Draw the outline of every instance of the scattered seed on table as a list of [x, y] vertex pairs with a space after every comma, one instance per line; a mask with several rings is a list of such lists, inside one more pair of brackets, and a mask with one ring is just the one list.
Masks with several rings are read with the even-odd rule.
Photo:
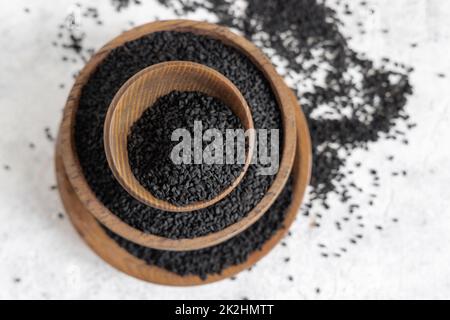
[[54, 140], [53, 134], [52, 136], [49, 126], [48, 128], [47, 126], [44, 130], [46, 135], [46, 137], [48, 141], [53, 142]]

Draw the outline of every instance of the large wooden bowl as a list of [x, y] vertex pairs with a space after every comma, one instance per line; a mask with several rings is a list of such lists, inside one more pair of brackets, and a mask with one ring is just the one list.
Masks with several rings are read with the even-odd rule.
[[129, 253], [108, 236], [94, 217], [85, 207], [76, 194], [67, 176], [61, 157], [61, 144], [57, 142], [56, 163], [56, 169], [59, 191], [65, 208], [75, 228], [86, 243], [105, 261], [117, 269], [133, 277], [146, 281], [159, 284], [177, 286], [189, 286], [205, 284], [218, 281], [232, 276], [250, 267], [265, 256], [273, 247], [283, 239], [298, 213], [310, 177], [311, 161], [311, 147], [309, 133], [304, 116], [298, 108], [296, 113], [297, 125], [297, 142], [298, 146], [292, 173], [294, 180], [292, 201], [284, 221], [284, 228], [279, 230], [265, 243], [260, 251], [256, 251], [249, 256], [248, 260], [241, 264], [226, 268], [220, 275], [210, 275], [205, 281], [197, 276], [181, 276], [158, 267], [149, 265]]
[[[161, 210], [173, 212], [193, 212], [213, 205], [228, 196], [242, 180], [251, 163], [255, 144], [255, 131], [250, 108], [238, 88], [227, 78], [216, 70], [200, 64], [188, 61], [171, 61], [157, 64], [146, 68], [138, 73], [126, 82], [116, 94], [108, 110], [104, 126], [104, 143], [105, 151], [109, 165], [117, 180], [125, 190], [135, 198], [145, 204]], [[129, 162], [128, 148], [128, 138], [131, 128], [147, 109], [151, 108], [160, 97], [175, 91], [189, 92], [196, 91], [216, 98], [223, 102], [240, 120], [243, 127], [248, 134], [247, 139], [248, 145], [244, 164], [240, 173], [234, 181], [211, 199], [199, 201], [183, 205], [176, 205], [156, 197], [139, 182], [134, 175]]]
[[[300, 108], [297, 101], [293, 99], [287, 86], [266, 56], [256, 47], [244, 38], [233, 33], [229, 29], [214, 24], [185, 20], [173, 20], [169, 21], [161, 21], [142, 25], [122, 34], [110, 42], [94, 55], [78, 76], [69, 96], [65, 109], [61, 130], [61, 148], [62, 158], [68, 178], [80, 201], [91, 214], [110, 230], [124, 238], [141, 245], [162, 250], [193, 250], [207, 247], [218, 244], [229, 239], [246, 229], [260, 218], [273, 203], [280, 193], [286, 183], [291, 171], [294, 159], [296, 147], [296, 133], [295, 110]], [[278, 173], [269, 189], [259, 204], [241, 220], [217, 232], [192, 239], [184, 239], [176, 240], [145, 233], [127, 224], [111, 212], [98, 200], [85, 179], [77, 154], [74, 138], [74, 130], [76, 114], [82, 89], [98, 65], [103, 61], [110, 51], [128, 42], [158, 31], [170, 31], [189, 32], [208, 36], [219, 40], [243, 53], [257, 66], [267, 79], [277, 100], [281, 114], [283, 134], [281, 160]]]

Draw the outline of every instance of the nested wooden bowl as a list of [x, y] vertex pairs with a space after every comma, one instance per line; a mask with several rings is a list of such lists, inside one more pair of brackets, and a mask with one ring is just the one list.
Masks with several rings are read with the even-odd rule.
[[[297, 142], [296, 133], [295, 110], [299, 108], [297, 101], [292, 98], [288, 88], [266, 56], [249, 41], [233, 33], [229, 29], [214, 24], [184, 20], [173, 20], [169, 21], [160, 21], [143, 25], [122, 34], [110, 42], [94, 55], [78, 76], [69, 96], [65, 109], [61, 130], [61, 154], [67, 176], [72, 186], [84, 208], [109, 229], [120, 236], [143, 246], [163, 250], [195, 250], [215, 245], [227, 240], [243, 231], [259, 219], [273, 203], [282, 190], [290, 174], [293, 164]], [[158, 31], [171, 31], [188, 32], [204, 35], [218, 40], [234, 48], [249, 58], [264, 75], [271, 87], [280, 109], [283, 134], [281, 158], [278, 172], [272, 184], [260, 202], [243, 218], [237, 222], [217, 232], [191, 239], [170, 239], [143, 232], [127, 224], [111, 212], [98, 200], [85, 179], [77, 154], [74, 138], [74, 130], [76, 114], [82, 89], [99, 64], [103, 61], [110, 51], [128, 42]]]
[[[303, 114], [299, 108], [296, 112], [297, 130], [297, 148], [292, 173], [294, 180], [292, 199], [283, 223], [284, 227], [276, 232], [263, 246], [260, 250], [253, 252], [245, 262], [227, 268], [220, 274], [211, 275], [205, 280], [193, 275], [181, 276], [162, 268], [149, 265], [129, 253], [108, 236], [105, 231], [94, 217], [86, 208], [79, 198], [68, 178], [65, 166], [62, 161], [61, 148], [61, 141], [57, 143], [55, 160], [56, 164], [56, 172], [59, 190], [64, 206], [75, 228], [86, 243], [105, 261], [117, 269], [133, 277], [146, 281], [159, 284], [177, 286], [189, 286], [205, 284], [218, 281], [232, 276], [252, 266], [261, 259], [278, 243], [283, 239], [297, 214], [310, 178], [311, 162], [311, 146], [308, 128]], [[286, 95], [296, 99], [292, 93], [287, 92]]]
[[[241, 182], [251, 162], [255, 143], [255, 132], [250, 109], [241, 93], [233, 83], [220, 73], [213, 69], [197, 63], [186, 61], [172, 61], [157, 64], [146, 68], [138, 73], [126, 82], [116, 94], [108, 110], [104, 127], [104, 141], [105, 151], [109, 165], [116, 178], [125, 190], [135, 198], [145, 204], [161, 210], [175, 212], [193, 212], [211, 206], [226, 197]], [[129, 133], [133, 125], [141, 116], [149, 108], [161, 97], [173, 91], [197, 91], [218, 99], [228, 106], [240, 120], [247, 133], [247, 143], [245, 162], [241, 172], [237, 178], [212, 199], [200, 201], [180, 206], [156, 197], [139, 182], [134, 175], [130, 166], [127, 146]]]

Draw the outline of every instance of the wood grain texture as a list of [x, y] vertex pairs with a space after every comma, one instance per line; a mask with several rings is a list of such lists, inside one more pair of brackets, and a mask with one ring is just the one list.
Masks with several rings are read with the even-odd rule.
[[280, 109], [283, 128], [283, 135], [281, 160], [278, 173], [267, 193], [256, 207], [241, 220], [220, 231], [192, 239], [187, 239], [183, 242], [185, 251], [203, 248], [223, 242], [241, 232], [260, 218], [272, 204], [278, 196], [285, 184], [291, 171], [294, 159], [296, 147], [296, 133], [295, 110], [299, 108], [298, 103], [291, 98], [288, 87], [265, 55], [249, 41], [233, 33], [226, 28], [210, 23], [185, 20], [171, 20], [151, 23], [140, 26], [122, 34], [110, 42], [94, 55], [78, 76], [76, 82], [71, 91], [65, 107], [61, 131], [61, 147], [62, 157], [68, 177], [78, 197], [85, 207], [99, 221], [117, 234], [131, 241], [147, 247], [164, 250], [180, 250], [178, 241], [145, 233], [128, 225], [110, 211], [98, 200], [85, 179], [77, 154], [74, 139], [74, 128], [76, 114], [82, 89], [96, 68], [112, 49], [151, 33], [161, 31], [170, 31], [189, 32], [208, 36], [219, 40], [244, 54], [257, 66], [267, 79], [277, 100]]
[[[145, 204], [161, 210], [172, 212], [193, 212], [211, 206], [223, 199], [236, 188], [243, 178], [251, 163], [255, 144], [255, 134], [253, 121], [250, 109], [245, 99], [235, 85], [220, 73], [213, 69], [197, 63], [185, 61], [172, 61], [157, 64], [144, 69], [128, 80], [116, 94], [110, 106], [105, 120], [104, 133], [104, 146], [109, 165], [116, 178], [125, 190], [135, 198]], [[168, 94], [173, 91], [197, 91], [218, 99], [228, 106], [240, 120], [245, 130], [249, 133], [247, 137], [248, 146], [244, 165], [240, 174], [233, 182], [212, 199], [188, 204], [183, 206], [179, 206], [158, 198], [140, 184], [132, 172], [128, 154], [128, 136], [131, 128], [147, 109], [151, 107], [160, 97]], [[183, 240], [179, 240], [179, 247], [183, 248]]]
[[[149, 265], [130, 254], [109, 237], [94, 217], [85, 207], [78, 197], [68, 178], [62, 161], [60, 140], [58, 141], [55, 159], [58, 188], [65, 208], [76, 230], [86, 243], [105, 261], [117, 269], [133, 277], [146, 281], [159, 284], [175, 286], [189, 286], [200, 285], [215, 282], [232, 276], [252, 266], [272, 250], [285, 236], [296, 217], [303, 199], [305, 191], [310, 179], [311, 159], [311, 145], [309, 133], [304, 116], [298, 108], [296, 112], [297, 130], [297, 143], [300, 147], [296, 149], [295, 161], [292, 172], [294, 177], [293, 198], [284, 221], [284, 228], [277, 231], [271, 239], [266, 242], [260, 250], [252, 253], [244, 263], [226, 268], [221, 274], [211, 275], [205, 281], [196, 276], [181, 276], [158, 267]], [[297, 100], [291, 91], [285, 94], [292, 99]]]

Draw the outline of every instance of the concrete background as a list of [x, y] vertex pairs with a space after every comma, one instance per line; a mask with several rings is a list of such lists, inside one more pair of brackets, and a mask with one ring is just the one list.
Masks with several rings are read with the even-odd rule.
[[[0, 172], [0, 299], [52, 298], [185, 299], [240, 299], [246, 297], [251, 299], [382, 298], [450, 298], [450, 58], [450, 2], [442, 0], [369, 0], [376, 13], [368, 18], [357, 11], [354, 16], [345, 17], [344, 33], [353, 36], [352, 46], [375, 60], [387, 56], [415, 67], [411, 80], [415, 90], [407, 108], [418, 127], [409, 134], [409, 146], [391, 142], [378, 142], [367, 152], [357, 152], [353, 157], [355, 161], [362, 161], [365, 168], [378, 167], [382, 181], [382, 188], [374, 207], [363, 208], [368, 229], [362, 241], [341, 258], [322, 259], [317, 243], [338, 247], [348, 243], [348, 233], [335, 232], [334, 219], [324, 217], [321, 228], [311, 228], [309, 218], [299, 218], [292, 228], [293, 236], [286, 239], [287, 247], [279, 246], [249, 272], [242, 272], [235, 281], [228, 280], [196, 288], [172, 288], [145, 283], [118, 272], [95, 255], [80, 239], [65, 216], [61, 219], [57, 214], [63, 211], [57, 192], [51, 188], [55, 183], [53, 160], [54, 144], [46, 139], [45, 127], [55, 136], [72, 79], [71, 75], [83, 65], [79, 62], [72, 64], [60, 61], [64, 52], [51, 46], [59, 25], [73, 8], [75, 1], [17, 0], [0, 3]], [[82, 4], [94, 4], [100, 10], [104, 26], [95, 28], [88, 26], [87, 44], [97, 48], [129, 26], [128, 20], [143, 23], [159, 18], [175, 18], [174, 14], [150, 1], [144, 1], [144, 5], [116, 14], [106, 0], [91, 1], [83, 0]], [[363, 36], [357, 32], [356, 23], [359, 19], [364, 19], [368, 33]], [[409, 175], [404, 178], [392, 178], [390, 172], [405, 168]], [[337, 217], [345, 214], [345, 208], [335, 204], [330, 214]], [[362, 184], [369, 179], [366, 170], [355, 176]], [[215, 21], [214, 16], [199, 14], [188, 17]], [[397, 160], [391, 164], [383, 160], [391, 153]], [[436, 76], [439, 71], [448, 74], [444, 80]], [[378, 31], [387, 27], [390, 31], [386, 36]], [[385, 226], [381, 232], [372, 227], [378, 224]], [[292, 259], [287, 265], [282, 262], [288, 255]], [[410, 43], [418, 43], [418, 47], [411, 50]], [[399, 218], [399, 223], [391, 223], [392, 218]], [[293, 276], [294, 282], [288, 281], [288, 275]]]

